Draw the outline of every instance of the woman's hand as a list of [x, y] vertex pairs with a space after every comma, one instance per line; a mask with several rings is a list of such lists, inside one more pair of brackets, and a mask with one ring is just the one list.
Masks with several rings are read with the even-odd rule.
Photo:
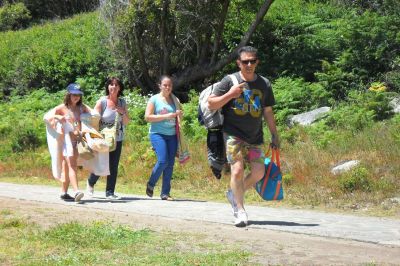
[[166, 119], [172, 119], [177, 117], [177, 113], [176, 112], [174, 113], [170, 113], [166, 114], [166, 117], [165, 115]]
[[124, 115], [126, 112], [125, 108], [124, 108], [120, 106], [116, 106], [116, 111], [122, 115]]
[[176, 111], [177, 117], [178, 115], [181, 119], [183, 115], [183, 111], [181, 110], [178, 110]]

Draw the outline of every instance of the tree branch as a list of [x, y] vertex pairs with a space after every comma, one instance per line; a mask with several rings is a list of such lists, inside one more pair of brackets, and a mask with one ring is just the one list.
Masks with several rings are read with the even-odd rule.
[[144, 80], [146, 84], [149, 88], [153, 88], [155, 87], [155, 83], [152, 80], [149, 75], [149, 71], [145, 58], [143, 48], [144, 47], [140, 38], [139, 35], [138, 29], [134, 26], [133, 29], [134, 39], [135, 37], [136, 50], [138, 53], [139, 61], [141, 69], [142, 75], [143, 73]]
[[217, 59], [219, 51], [220, 51], [220, 45], [224, 28], [227, 14], [229, 8], [230, 0], [222, 0], [222, 11], [220, 17], [220, 18], [217, 29], [215, 33], [214, 42], [212, 51], [213, 51], [210, 62], [210, 64], [214, 64]]
[[220, 70], [226, 65], [232, 61], [237, 57], [237, 52], [239, 49], [247, 44], [258, 25], [261, 23], [269, 8], [274, 0], [266, 0], [262, 5], [259, 10], [257, 14], [255, 19], [247, 31], [243, 36], [240, 42], [237, 47], [226, 56], [214, 64], [210, 64], [206, 66], [199, 64], [187, 68], [181, 73], [177, 77], [174, 81], [175, 88], [179, 88], [184, 86], [184, 85], [192, 82], [201, 80], [216, 73], [216, 72]]

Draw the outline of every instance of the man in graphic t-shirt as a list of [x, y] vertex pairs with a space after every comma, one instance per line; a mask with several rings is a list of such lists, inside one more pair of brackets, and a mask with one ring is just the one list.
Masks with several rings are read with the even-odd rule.
[[[259, 62], [257, 55], [257, 49], [250, 46], [246, 46], [239, 49], [237, 63], [241, 71], [234, 73], [239, 83], [235, 86], [232, 79], [226, 76], [214, 90], [212, 95], [208, 99], [210, 109], [218, 109], [222, 107], [224, 116], [223, 130], [226, 147], [226, 153], [228, 162], [231, 166], [231, 189], [226, 192], [227, 197], [232, 206], [235, 219], [235, 226], [242, 227], [246, 226], [248, 221], [247, 214], [244, 208], [244, 194], [246, 190], [252, 187], [263, 177], [265, 169], [264, 163], [263, 138], [263, 117], [267, 124], [271, 135], [271, 146], [276, 149], [279, 145], [279, 140], [272, 108], [275, 102], [271, 84], [267, 79], [255, 73], [255, 70]], [[250, 163], [250, 173], [244, 178], [244, 162]]]

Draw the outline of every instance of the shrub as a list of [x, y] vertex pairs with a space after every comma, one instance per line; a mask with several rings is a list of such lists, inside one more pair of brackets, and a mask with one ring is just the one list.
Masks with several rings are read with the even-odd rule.
[[27, 27], [31, 19], [31, 16], [29, 11], [23, 3], [17, 3], [15, 4], [6, 4], [2, 7], [0, 7], [0, 31], [15, 30]]
[[99, 0], [51, 0], [53, 1], [45, 0], [19, 0], [24, 2], [27, 7], [30, 11], [33, 18], [37, 20], [40, 19], [63, 18], [79, 13], [84, 12], [93, 11], [99, 4]]
[[342, 190], [346, 192], [352, 192], [356, 190], [364, 191], [367, 192], [371, 191], [373, 184], [373, 182], [367, 169], [363, 167], [359, 167], [355, 168], [349, 172], [341, 176], [338, 181], [339, 181], [339, 185]]
[[392, 71], [385, 73], [383, 77], [384, 81], [388, 86], [390, 90], [400, 93], [400, 70], [396, 70], [398, 71]]
[[[0, 39], [6, 40], [0, 43], [0, 83], [0, 89], [8, 96], [12, 91], [16, 91], [20, 95], [39, 88], [45, 88], [52, 92], [64, 89], [68, 83], [74, 82], [78, 78], [84, 78], [91, 87], [104, 75], [111, 64], [111, 59], [103, 40], [107, 36], [102, 24], [99, 20], [96, 12], [77, 16], [66, 20], [33, 27], [24, 31], [0, 33]], [[98, 86], [102, 87], [102, 81]]]
[[206, 135], [207, 135], [205, 127], [199, 124], [198, 119], [197, 120], [198, 114], [198, 102], [199, 98], [197, 93], [193, 90], [192, 89], [189, 93], [189, 102], [183, 105], [183, 114], [184, 112], [183, 119], [184, 122], [183, 129], [186, 136], [190, 137], [191, 140], [198, 140], [202, 139], [204, 140]]
[[28, 150], [34, 150], [40, 146], [42, 144], [40, 139], [37, 135], [36, 130], [31, 128], [24, 128], [26, 129], [16, 131], [16, 134], [11, 143], [11, 147], [13, 152], [22, 152]]
[[292, 174], [288, 173], [289, 174], [284, 174], [282, 177], [282, 178], [284, 185], [288, 185], [289, 186], [293, 184], [295, 180], [295, 178]]
[[310, 109], [329, 104], [331, 94], [323, 88], [322, 84], [305, 82], [303, 79], [297, 78], [298, 79], [285, 77], [275, 80], [273, 87], [274, 95], [277, 103], [274, 108], [276, 111], [276, 118], [279, 124], [284, 124], [288, 116], [309, 110]]
[[370, 91], [363, 92], [352, 90], [349, 94], [346, 102], [339, 103], [336, 108], [329, 114], [325, 120], [328, 125], [348, 129], [354, 131], [360, 130], [369, 125], [374, 121], [376, 121], [390, 118], [392, 115], [392, 111], [389, 105], [390, 93]]

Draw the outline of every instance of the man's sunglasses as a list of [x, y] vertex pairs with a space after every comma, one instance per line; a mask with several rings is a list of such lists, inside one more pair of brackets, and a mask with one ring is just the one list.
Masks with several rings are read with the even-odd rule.
[[256, 63], [257, 61], [257, 59], [252, 59], [250, 60], [240, 60], [242, 64], [248, 65], [250, 63], [252, 65]]

